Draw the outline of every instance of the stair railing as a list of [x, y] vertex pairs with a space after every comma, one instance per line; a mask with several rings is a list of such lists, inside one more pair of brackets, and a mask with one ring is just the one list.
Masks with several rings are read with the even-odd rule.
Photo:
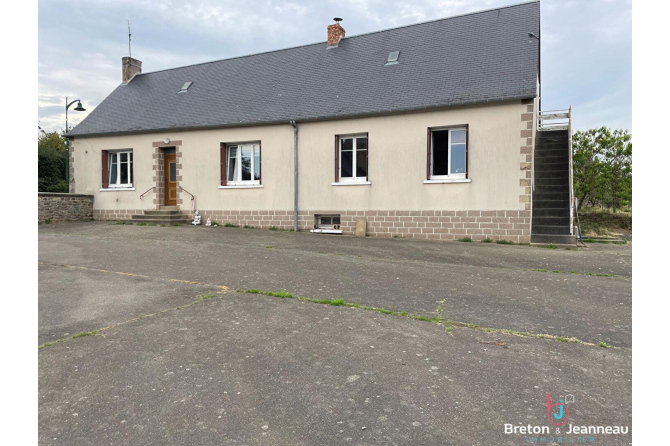
[[570, 125], [571, 106], [569, 110], [551, 110], [538, 112], [538, 131], [567, 130]]
[[191, 196], [191, 210], [194, 211], [195, 211], [195, 196], [180, 186], [178, 186], [181, 190]]
[[148, 189], [148, 190], [141, 194], [139, 198], [142, 200], [144, 196], [145, 195], [149, 192], [154, 190], [155, 188], [155, 186], [152, 186], [152, 187]]
[[574, 221], [576, 209], [575, 208], [574, 186], [573, 181], [573, 159], [572, 136], [571, 120], [572, 114], [572, 109], [571, 104], [568, 110], [568, 140], [569, 162], [569, 178], [570, 208], [570, 235], [574, 235]]

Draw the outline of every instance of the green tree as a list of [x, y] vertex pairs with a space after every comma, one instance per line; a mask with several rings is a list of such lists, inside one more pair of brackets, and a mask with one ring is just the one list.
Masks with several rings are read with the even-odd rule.
[[575, 195], [579, 200], [579, 207], [585, 204], [594, 206], [611, 207], [615, 211], [623, 206], [631, 204], [632, 198], [632, 135], [626, 130], [617, 129], [613, 130], [604, 127], [585, 131], [578, 131], [573, 134], [573, 174]]
[[66, 179], [66, 170], [67, 166], [66, 153], [66, 146], [65, 139], [60, 136], [57, 132], [47, 132], [41, 130], [38, 140], [38, 191], [45, 192], [68, 192], [68, 187]]

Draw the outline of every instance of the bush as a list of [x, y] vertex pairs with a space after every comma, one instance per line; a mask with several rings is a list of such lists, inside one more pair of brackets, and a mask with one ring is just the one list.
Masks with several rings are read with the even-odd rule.
[[59, 136], [57, 132], [44, 133], [39, 137], [38, 144], [38, 191], [43, 192], [69, 192], [68, 185], [66, 179], [66, 171], [67, 165], [65, 140]]

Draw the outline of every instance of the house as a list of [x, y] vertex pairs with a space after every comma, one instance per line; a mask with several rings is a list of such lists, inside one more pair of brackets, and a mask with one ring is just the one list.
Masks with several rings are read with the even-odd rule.
[[[122, 83], [84, 120], [66, 135], [70, 141], [70, 191], [94, 195], [94, 219], [104, 220], [189, 221], [195, 210], [219, 223], [353, 234], [357, 220], [363, 219], [368, 236], [450, 239], [501, 239], [528, 243], [532, 234], [563, 236], [572, 234], [569, 200], [568, 139], [566, 125], [551, 133], [544, 171], [557, 174], [544, 183], [537, 201], [533, 195], [537, 174], [533, 164], [542, 118], [539, 108], [540, 76], [540, 2], [536, 1], [348, 37], [340, 22], [328, 25], [326, 42], [142, 74], [140, 60], [122, 58]], [[537, 221], [532, 215], [536, 202], [542, 213]]]

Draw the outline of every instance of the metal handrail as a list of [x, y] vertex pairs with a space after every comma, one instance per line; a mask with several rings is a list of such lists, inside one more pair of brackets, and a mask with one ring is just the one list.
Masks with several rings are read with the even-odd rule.
[[195, 196], [189, 192], [181, 186], [177, 186], [184, 192], [185, 192], [191, 196], [191, 210], [194, 211], [195, 209]]
[[155, 188], [155, 186], [153, 186], [150, 188], [142, 194], [141, 194], [139, 198], [142, 200], [144, 195], [146, 195], [149, 191], [153, 191]]
[[[537, 123], [538, 130], [550, 130], [554, 129], [558, 130], [567, 129], [570, 124], [571, 118], [571, 106], [568, 110], [547, 110], [538, 112]], [[545, 122], [547, 121], [560, 121], [558, 122]]]
[[568, 112], [568, 135], [569, 165], [569, 173], [570, 201], [571, 204], [570, 209], [570, 234], [574, 236], [574, 215], [575, 211], [574, 206], [574, 195], [573, 172], [573, 160], [572, 137], [572, 128], [571, 123], [572, 119], [572, 106], [570, 105]]

